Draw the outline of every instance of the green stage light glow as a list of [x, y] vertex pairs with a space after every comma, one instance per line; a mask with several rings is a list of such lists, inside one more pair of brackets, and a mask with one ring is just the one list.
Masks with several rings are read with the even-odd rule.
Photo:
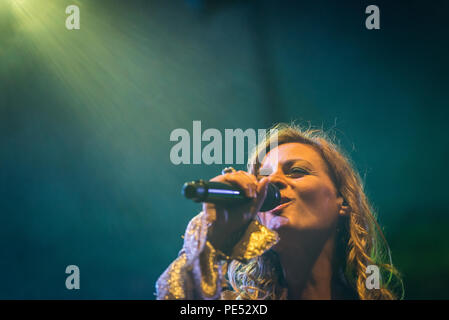
[[[161, 89], [170, 78], [165, 78], [167, 66], [157, 54], [160, 50], [160, 43], [165, 41], [158, 28], [150, 28], [153, 41], [148, 40], [148, 35], [136, 28], [136, 22], [131, 19], [117, 23], [117, 19], [111, 18], [123, 14], [117, 9], [105, 9], [104, 3], [91, 1], [60, 0], [0, 1], [0, 15], [6, 19], [0, 19], [0, 35], [0, 73], [15, 78], [23, 77], [31, 70], [38, 70], [47, 76], [48, 86], [54, 88], [53, 96], [58, 96], [61, 101], [72, 101], [59, 107], [75, 115], [86, 127], [96, 131], [103, 131], [102, 136], [111, 138], [110, 144], [120, 146], [129, 145], [129, 134], [136, 142], [144, 138], [146, 133], [130, 130], [120, 133], [116, 128], [144, 121], [141, 115], [142, 107], [157, 112], [157, 108], [150, 108], [149, 102], [160, 96]], [[78, 5], [80, 12], [81, 30], [67, 30], [66, 25], [67, 15], [66, 8], [71, 5]], [[166, 118], [171, 117], [171, 111], [167, 107]], [[151, 21], [143, 21], [151, 25]], [[136, 139], [136, 135], [143, 138]]]

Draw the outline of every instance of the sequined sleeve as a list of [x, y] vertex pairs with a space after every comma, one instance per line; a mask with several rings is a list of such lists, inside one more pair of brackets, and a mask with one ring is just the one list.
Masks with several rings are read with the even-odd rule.
[[[157, 281], [156, 286], [156, 293], [157, 299], [184, 299], [188, 300], [203, 299], [207, 300], [216, 299], [220, 299], [222, 288], [225, 283], [224, 277], [227, 267], [227, 262], [223, 257], [207, 240], [208, 227], [211, 223], [203, 212], [193, 218], [189, 223], [184, 236], [184, 244], [182, 249], [179, 253], [177, 259], [171, 263]], [[243, 262], [260, 255], [270, 248], [279, 240], [278, 235], [275, 231], [270, 230], [256, 221], [252, 221], [244, 234], [232, 251], [229, 260], [238, 260]]]

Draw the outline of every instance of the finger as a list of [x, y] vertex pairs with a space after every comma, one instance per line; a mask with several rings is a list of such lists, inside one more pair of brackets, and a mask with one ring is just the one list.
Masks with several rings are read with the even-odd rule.
[[256, 212], [258, 212], [262, 206], [264, 201], [266, 197], [268, 188], [269, 180], [266, 176], [265, 178], [264, 178], [260, 181], [258, 186], [257, 189], [257, 196], [255, 200], [255, 204], [254, 207], [256, 208]]
[[257, 196], [257, 189], [258, 181], [256, 177], [244, 171], [235, 171], [235, 172], [217, 176], [209, 180], [211, 181], [218, 182], [226, 182], [234, 186], [244, 190], [247, 197], [254, 198]]
[[227, 174], [223, 176], [223, 181], [229, 183], [234, 186], [240, 189], [244, 192], [247, 197], [251, 198], [255, 198], [256, 196], [256, 191], [255, 191], [257, 187], [249, 178], [241, 174], [242, 173], [235, 173]]
[[256, 176], [250, 173], [241, 170], [230, 173], [226, 173], [226, 174], [219, 175], [209, 180], [212, 181], [218, 182], [223, 181], [228, 177], [236, 174], [247, 177], [251, 180], [251, 182], [257, 185], [259, 182], [259, 181]]
[[251, 197], [254, 198], [256, 198], [257, 194], [257, 188], [258, 182], [256, 178], [250, 174], [244, 171], [238, 171], [237, 174], [239, 174], [247, 183], [251, 193]]
[[240, 173], [244, 175], [250, 179], [253, 183], [258, 184], [259, 182], [259, 181], [256, 177], [256, 176], [248, 172], [240, 170], [241, 171], [237, 171]]

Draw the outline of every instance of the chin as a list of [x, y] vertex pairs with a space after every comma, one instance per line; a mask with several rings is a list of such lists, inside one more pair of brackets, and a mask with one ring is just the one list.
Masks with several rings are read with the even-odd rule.
[[265, 226], [272, 230], [278, 230], [288, 225], [289, 224], [289, 220], [286, 216], [280, 215], [274, 215], [270, 213], [271, 217], [268, 220]]

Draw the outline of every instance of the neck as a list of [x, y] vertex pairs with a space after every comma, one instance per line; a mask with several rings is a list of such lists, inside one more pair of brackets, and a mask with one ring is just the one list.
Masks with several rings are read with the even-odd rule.
[[284, 273], [284, 278], [288, 291], [288, 299], [293, 299], [297, 300], [306, 299], [331, 299], [332, 295], [332, 282], [333, 270], [332, 265], [334, 249], [335, 233], [330, 236], [324, 237], [321, 241], [317, 241], [317, 237], [305, 237], [301, 240], [302, 246], [293, 248], [282, 248], [278, 251], [279, 257]]

